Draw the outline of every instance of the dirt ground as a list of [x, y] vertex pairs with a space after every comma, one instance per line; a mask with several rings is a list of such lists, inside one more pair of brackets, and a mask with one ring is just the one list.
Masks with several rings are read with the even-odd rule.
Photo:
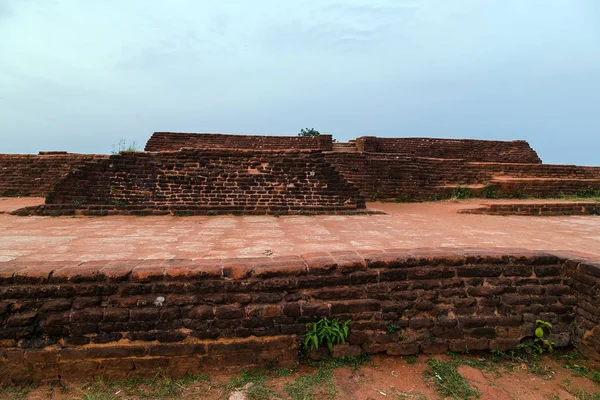
[[[453, 355], [409, 357], [376, 356], [359, 365], [348, 362], [327, 362], [314, 365], [301, 364], [295, 369], [276, 368], [253, 371], [232, 371], [228, 374], [206, 375], [176, 379], [163, 379], [158, 376], [154, 379], [122, 382], [109, 382], [105, 381], [51, 384], [28, 387], [6, 387], [0, 391], [0, 399], [36, 399], [97, 400], [152, 399], [259, 400], [280, 399], [303, 400], [337, 399], [346, 400], [390, 400], [463, 399], [508, 400], [513, 399], [542, 400], [600, 400], [600, 383], [594, 382], [598, 380], [598, 374], [573, 352], [563, 352], [543, 356], [537, 360], [522, 361], [495, 357], [488, 353], [468, 355]], [[458, 376], [450, 374], [453, 367]], [[438, 369], [433, 369], [434, 361]]]

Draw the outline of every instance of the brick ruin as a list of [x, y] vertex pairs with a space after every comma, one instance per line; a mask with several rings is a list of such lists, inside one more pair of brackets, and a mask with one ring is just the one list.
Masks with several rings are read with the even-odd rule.
[[[600, 264], [546, 253], [526, 252], [449, 252], [393, 250], [389, 251], [312, 253], [297, 257], [270, 257], [247, 259], [109, 261], [33, 263], [13, 261], [2, 266], [0, 292], [1, 348], [0, 376], [17, 380], [27, 377], [37, 380], [54, 379], [66, 376], [124, 378], [153, 375], [161, 368], [173, 376], [232, 365], [263, 365], [276, 361], [283, 365], [293, 365], [307, 323], [326, 317], [352, 320], [349, 344], [340, 347], [344, 354], [368, 354], [408, 355], [495, 349], [508, 350], [534, 334], [536, 318], [553, 323], [552, 339], [559, 346], [574, 345], [586, 355], [598, 360], [600, 345], [599, 310]], [[398, 327], [396, 332], [387, 332], [391, 323]]]
[[[435, 251], [429, 250], [312, 253], [299, 256], [228, 259], [59, 262], [0, 262], [0, 378], [54, 380], [63, 377], [92, 377], [126, 378], [154, 375], [158, 368], [173, 376], [232, 365], [293, 364], [307, 323], [326, 317], [352, 320], [351, 336], [339, 352], [399, 355], [492, 349], [507, 350], [533, 335], [536, 318], [554, 323], [552, 339], [560, 346], [574, 345], [587, 356], [600, 362], [600, 313], [597, 306], [600, 289], [600, 264], [590, 260], [538, 252]], [[45, 205], [18, 210], [16, 214], [148, 215], [365, 213], [365, 198], [424, 200], [447, 196], [460, 184], [478, 195], [550, 197], [600, 188], [600, 168], [543, 164], [533, 149], [524, 141], [509, 142], [410, 138], [398, 139], [363, 137], [347, 143], [333, 143], [331, 137], [259, 137], [236, 135], [154, 133], [143, 152], [125, 152], [111, 156], [56, 153], [33, 155], [0, 155], [0, 196], [46, 196]], [[595, 203], [529, 205], [493, 204], [485, 208], [465, 211], [474, 213], [543, 215], [555, 213], [594, 214], [600, 211]], [[398, 331], [387, 332], [392, 323]]]
[[356, 187], [347, 182], [326, 160], [322, 153], [308, 150], [289, 150], [267, 151], [216, 149], [185, 149], [180, 151], [123, 153], [99, 160], [94, 160], [72, 171], [56, 184], [46, 199], [46, 205], [21, 212], [72, 214], [77, 210], [86, 215], [130, 214], [141, 215], [156, 215], [171, 214], [180, 215], [233, 214], [308, 214], [362, 212], [365, 207], [365, 200]]
[[125, 152], [114, 156], [56, 153], [33, 155], [0, 155], [0, 196], [29, 195], [47, 197], [45, 206], [21, 210], [19, 214], [67, 214], [80, 213], [89, 215], [126, 214], [176, 214], [237, 213], [247, 214], [352, 213], [365, 211], [364, 199], [407, 201], [435, 200], [449, 197], [458, 186], [465, 186], [475, 196], [549, 198], [600, 189], [600, 167], [543, 164], [535, 151], [524, 141], [503, 141], [446, 139], [361, 137], [347, 143], [333, 142], [330, 135], [311, 137], [259, 136], [157, 132], [149, 139], [144, 152]]

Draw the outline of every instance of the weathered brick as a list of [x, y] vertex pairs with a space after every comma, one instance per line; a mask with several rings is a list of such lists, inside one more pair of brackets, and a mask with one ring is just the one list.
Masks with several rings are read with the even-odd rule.
[[389, 355], [394, 356], [416, 355], [419, 353], [420, 347], [418, 343], [391, 343], [387, 345], [386, 353]]
[[241, 305], [237, 304], [231, 305], [225, 305], [216, 307], [215, 314], [217, 318], [224, 319], [229, 319], [240, 318], [245, 315], [244, 309]]

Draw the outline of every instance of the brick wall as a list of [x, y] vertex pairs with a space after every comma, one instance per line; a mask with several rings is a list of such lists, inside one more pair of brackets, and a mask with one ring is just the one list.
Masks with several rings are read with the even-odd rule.
[[24, 154], [0, 154], [0, 196], [37, 196], [44, 197], [58, 180], [65, 175], [72, 169], [90, 160], [107, 158], [108, 156], [100, 155], [78, 154], [71, 154], [64, 152], [40, 152], [40, 155]]
[[583, 215], [600, 215], [600, 202], [547, 202], [543, 203], [495, 203], [487, 204], [483, 207], [468, 209], [463, 209], [458, 211], [459, 213], [497, 215], [523, 215], [546, 216]]
[[209, 213], [284, 214], [354, 212], [364, 208], [364, 200], [356, 187], [346, 182], [338, 172], [328, 164], [320, 151], [299, 150], [271, 151], [217, 150], [212, 149], [200, 150], [189, 149], [177, 152], [129, 152], [90, 162], [73, 171], [56, 184], [52, 192], [47, 196], [46, 205], [35, 209], [39, 213], [69, 214], [77, 210], [90, 215], [117, 214], [205, 214]]
[[[306, 329], [306, 323], [325, 317], [353, 320], [348, 340], [352, 350], [400, 355], [513, 348], [524, 338], [533, 336], [536, 318], [554, 323], [552, 339], [561, 347], [575, 342], [587, 354], [597, 358], [600, 347], [598, 293], [600, 286], [600, 265], [580, 260], [570, 261], [544, 253], [486, 252], [424, 252], [412, 251], [311, 253], [301, 256], [211, 260], [158, 260], [72, 263], [66, 262], [31, 263], [14, 261], [2, 264], [0, 276], [0, 375], [5, 378], [55, 379], [59, 376], [79, 376], [88, 379], [102, 375], [121, 378], [155, 374], [160, 368], [175, 376], [212, 367], [255, 365], [276, 361], [286, 365], [295, 362], [298, 345]], [[391, 324], [399, 328], [394, 333], [387, 332]]]
[[469, 162], [458, 159], [446, 159], [415, 157], [407, 157], [400, 154], [387, 154], [348, 152], [327, 152], [326, 157], [346, 178], [350, 182], [358, 186], [362, 194], [368, 198], [375, 196], [382, 199], [427, 200], [448, 196], [458, 185], [474, 186], [473, 190], [474, 194], [485, 186], [504, 197], [558, 197], [562, 194], [572, 195], [589, 188], [600, 189], [600, 167], [583, 167], [568, 165]]
[[526, 141], [504, 141], [457, 139], [413, 138], [394, 138], [360, 137], [355, 140], [359, 151], [383, 153], [394, 153], [406, 156], [455, 159], [463, 159], [469, 161], [507, 162], [512, 163], [542, 163], [537, 154]]
[[597, 362], [600, 362], [600, 309], [599, 305], [600, 297], [600, 263], [582, 259], [571, 259], [566, 261], [567, 270], [567, 274], [571, 279], [573, 290], [578, 299], [576, 310], [575, 328], [575, 346], [587, 357]]
[[183, 148], [222, 148], [245, 149], [268, 150], [311, 149], [327, 150], [328, 151], [332, 150], [332, 135], [322, 135], [314, 137], [292, 136], [266, 136], [199, 133], [198, 133], [155, 132], [148, 141], [144, 151], [162, 151], [179, 150]]

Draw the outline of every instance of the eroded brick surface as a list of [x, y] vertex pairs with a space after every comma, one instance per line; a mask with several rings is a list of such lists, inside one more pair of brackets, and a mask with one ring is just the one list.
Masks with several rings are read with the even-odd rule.
[[[282, 267], [274, 274], [266, 274], [253, 266], [273, 264], [272, 258], [239, 260], [235, 264], [250, 270], [249, 274], [238, 275], [192, 274], [183, 282], [180, 275], [152, 274], [153, 279], [141, 279], [129, 274], [117, 281], [97, 272], [106, 268], [97, 262], [83, 263], [80, 274], [64, 274], [57, 280], [52, 280], [52, 272], [66, 268], [57, 264], [48, 264], [49, 278], [38, 277], [36, 281], [23, 281], [17, 273], [7, 278], [0, 292], [0, 338], [2, 363], [16, 368], [4, 368], [2, 375], [16, 378], [26, 368], [31, 368], [43, 378], [51, 379], [62, 373], [77, 373], [76, 363], [91, 375], [131, 376], [142, 373], [148, 360], [165, 363], [164, 368], [170, 371], [175, 361], [187, 356], [189, 365], [200, 367], [223, 366], [227, 363], [257, 365], [268, 360], [293, 361], [307, 323], [326, 317], [352, 320], [350, 346], [335, 352], [356, 354], [358, 346], [370, 353], [386, 353], [392, 355], [511, 348], [522, 339], [533, 335], [536, 318], [554, 323], [557, 344], [562, 346], [574, 343], [587, 355], [597, 358], [600, 348], [598, 297], [600, 268], [591, 261], [569, 261], [547, 254], [531, 252], [508, 253], [462, 252], [424, 254], [395, 251], [373, 253], [324, 253], [280, 259]], [[305, 260], [312, 262], [316, 256], [326, 259], [329, 267], [312, 272]], [[208, 267], [231, 265], [234, 260], [212, 260]], [[163, 262], [148, 263], [147, 268], [163, 271]], [[360, 269], [347, 268], [349, 256]], [[194, 260], [186, 260], [184, 265], [194, 270]], [[302, 271], [287, 266], [303, 263]]]

